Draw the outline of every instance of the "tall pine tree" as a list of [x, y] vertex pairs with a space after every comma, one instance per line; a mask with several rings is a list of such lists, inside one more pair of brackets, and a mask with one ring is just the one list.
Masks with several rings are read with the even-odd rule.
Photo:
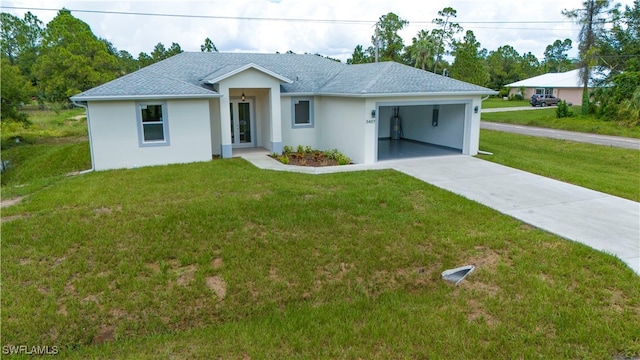
[[452, 54], [456, 57], [451, 68], [451, 77], [478, 85], [483, 86], [487, 85], [489, 78], [489, 74], [485, 66], [484, 60], [480, 55], [480, 44], [471, 30], [468, 30], [465, 35], [463, 41], [455, 41], [453, 45], [454, 50]]

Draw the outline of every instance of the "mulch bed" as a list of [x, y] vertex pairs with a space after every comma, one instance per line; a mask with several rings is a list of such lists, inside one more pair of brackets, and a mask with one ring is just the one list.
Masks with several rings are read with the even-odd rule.
[[316, 153], [291, 153], [293, 154], [275, 156], [269, 155], [271, 157], [281, 162], [281, 157], [288, 157], [289, 161], [287, 165], [306, 166], [312, 167], [335, 166], [340, 164], [334, 159], [330, 159], [324, 156], [319, 155]]

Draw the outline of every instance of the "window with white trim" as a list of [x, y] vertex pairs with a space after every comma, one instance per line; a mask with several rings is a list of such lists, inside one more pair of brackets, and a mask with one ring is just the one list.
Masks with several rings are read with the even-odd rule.
[[294, 128], [301, 127], [313, 127], [314, 125], [313, 112], [314, 114], [313, 105], [313, 98], [292, 98], [292, 125]]
[[166, 103], [163, 102], [159, 103], [137, 103], [137, 111], [139, 140], [140, 146], [154, 146], [169, 145], [168, 128], [167, 114], [166, 107]]

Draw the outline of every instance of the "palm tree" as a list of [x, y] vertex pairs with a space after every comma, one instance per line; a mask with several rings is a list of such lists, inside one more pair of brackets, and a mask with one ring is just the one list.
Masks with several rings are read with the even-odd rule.
[[436, 45], [433, 36], [429, 34], [428, 30], [420, 30], [417, 35], [417, 37], [414, 37], [412, 45], [408, 49], [412, 60], [415, 64], [415, 68], [421, 68], [422, 70], [426, 70], [427, 65], [433, 61], [433, 57], [435, 53], [435, 49]]

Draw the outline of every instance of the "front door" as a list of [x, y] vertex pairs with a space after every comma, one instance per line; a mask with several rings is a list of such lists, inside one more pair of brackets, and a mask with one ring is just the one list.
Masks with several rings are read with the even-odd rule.
[[255, 136], [254, 131], [255, 125], [255, 121], [253, 117], [253, 99], [246, 99], [243, 101], [240, 99], [231, 99], [230, 103], [231, 127], [231, 138], [233, 147], [255, 147]]

